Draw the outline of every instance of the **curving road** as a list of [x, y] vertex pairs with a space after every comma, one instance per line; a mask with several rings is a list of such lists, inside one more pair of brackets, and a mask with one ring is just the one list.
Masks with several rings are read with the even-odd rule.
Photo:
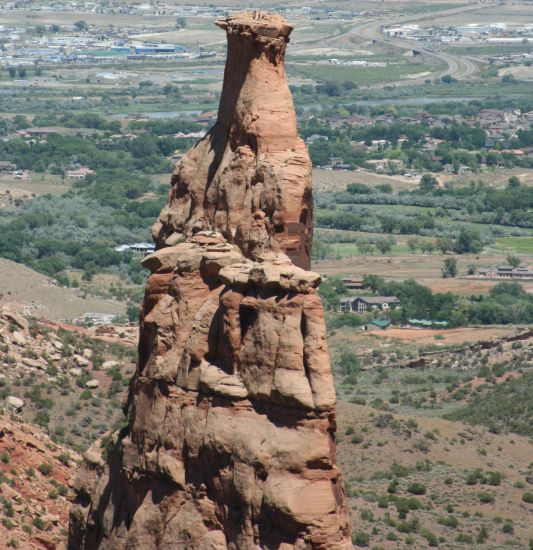
[[[393, 38], [388, 37], [381, 32], [381, 27], [387, 25], [399, 25], [429, 19], [433, 19], [437, 16], [450, 15], [481, 9], [485, 6], [476, 3], [467, 6], [418, 15], [401, 17], [398, 17], [393, 20], [388, 19], [383, 19], [362, 24], [357, 24], [348, 31], [350, 33], [367, 40], [371, 40], [406, 50], [416, 50], [425, 55], [441, 61], [446, 65], [446, 69], [438, 74], [437, 77], [449, 75], [456, 79], [464, 79], [475, 73], [477, 67], [473, 62], [467, 59], [444, 52], [431, 50], [422, 42]], [[408, 83], [413, 83], [417, 79], [411, 79]]]

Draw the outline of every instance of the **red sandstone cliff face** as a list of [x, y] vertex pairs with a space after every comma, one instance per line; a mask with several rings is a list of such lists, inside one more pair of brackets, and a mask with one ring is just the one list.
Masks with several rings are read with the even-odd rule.
[[[106, 461], [91, 451], [77, 481], [77, 504], [71, 512], [69, 548], [232, 550], [282, 549], [343, 550], [350, 547], [346, 497], [335, 459], [335, 394], [329, 361], [322, 306], [316, 292], [321, 277], [304, 269], [309, 263], [312, 205], [309, 162], [305, 148], [296, 135], [293, 110], [283, 71], [283, 54], [290, 28], [279, 16], [242, 14], [218, 23], [229, 32], [228, 62], [219, 120], [211, 134], [192, 149], [175, 171], [170, 199], [154, 229], [159, 249], [143, 261], [150, 272], [141, 314], [138, 364], [125, 407], [129, 420]], [[274, 85], [272, 94], [265, 93], [270, 78]]]
[[[154, 240], [161, 246], [175, 243], [177, 239], [190, 236], [200, 230], [217, 230], [230, 242], [236, 244], [248, 258], [258, 251], [277, 250], [286, 252], [296, 265], [309, 270], [312, 229], [311, 165], [305, 145], [297, 134], [295, 113], [285, 74], [284, 55], [291, 28], [280, 16], [242, 14], [217, 22], [228, 34], [228, 55], [217, 122], [207, 136], [195, 146], [175, 168], [172, 178], [172, 189], [169, 200], [153, 229]], [[253, 231], [253, 213], [265, 216], [265, 234], [259, 235]]]

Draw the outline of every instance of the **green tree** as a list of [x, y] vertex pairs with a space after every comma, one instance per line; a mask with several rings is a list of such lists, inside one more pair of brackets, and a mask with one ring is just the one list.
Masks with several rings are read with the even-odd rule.
[[462, 228], [458, 236], [454, 246], [454, 251], [458, 254], [473, 253], [477, 253], [482, 252], [483, 246], [479, 232], [475, 230], [466, 228]]
[[508, 255], [507, 258], [507, 262], [511, 267], [516, 268], [520, 266], [521, 262], [520, 258], [514, 255]]
[[457, 260], [452, 257], [450, 258], [446, 258], [444, 262], [442, 270], [442, 274], [443, 278], [452, 278], [456, 276], [458, 271], [457, 268]]
[[407, 246], [410, 251], [410, 252], [414, 253], [420, 247], [420, 243], [419, 239], [415, 236], [413, 236], [408, 238], [407, 242]]
[[341, 95], [339, 87], [337, 83], [333, 81], [326, 81], [322, 88], [325, 94], [331, 97], [336, 97]]
[[80, 32], [82, 32], [87, 31], [88, 27], [88, 25], [86, 21], [84, 20], [79, 20], [74, 23], [74, 25], [75, 29]]
[[435, 244], [431, 241], [427, 240], [423, 240], [420, 245], [422, 252], [431, 254], [435, 249]]
[[512, 176], [508, 178], [507, 188], [510, 189], [515, 189], [519, 187], [520, 187], [521, 183], [519, 178], [516, 176]]
[[452, 250], [454, 245], [453, 240], [447, 237], [439, 237], [436, 241], [436, 245], [442, 254], [445, 254]]
[[379, 251], [383, 254], [390, 252], [392, 247], [390, 242], [389, 239], [385, 238], [381, 238], [377, 240], [376, 239], [375, 245]]
[[385, 284], [384, 279], [376, 275], [365, 275], [363, 279], [363, 288], [368, 288], [374, 293], [379, 293]]
[[312, 257], [319, 259], [324, 259], [329, 256], [333, 256], [333, 248], [331, 244], [323, 242], [315, 238], [312, 244]]
[[176, 28], [178, 29], [182, 29], [186, 27], [187, 25], [186, 19], [183, 17], [178, 17], [176, 20]]
[[430, 191], [431, 191], [437, 187], [438, 183], [437, 179], [432, 175], [428, 173], [426, 173], [422, 175], [420, 182], [420, 190], [425, 192]]
[[363, 255], [371, 254], [373, 252], [374, 248], [373, 244], [366, 240], [362, 239], [357, 241], [357, 247], [360, 254]]

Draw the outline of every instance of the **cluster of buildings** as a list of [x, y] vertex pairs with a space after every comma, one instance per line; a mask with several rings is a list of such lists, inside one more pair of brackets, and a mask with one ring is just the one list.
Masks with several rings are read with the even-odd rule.
[[408, 24], [381, 28], [382, 33], [391, 38], [397, 38], [417, 41], [436, 42], [461, 42], [484, 41], [488, 43], [503, 44], [512, 44], [533, 41], [533, 24], [529, 23], [511, 28], [506, 23], [496, 22], [487, 24], [472, 23], [459, 26], [440, 26], [436, 25], [428, 28], [422, 28], [416, 24]]
[[[360, 326], [361, 330], [370, 332], [387, 330], [391, 325], [391, 320], [387, 318], [387, 314], [392, 310], [398, 309], [402, 306], [400, 300], [395, 296], [347, 296], [340, 299], [338, 310], [341, 313], [349, 313], [351, 312], [360, 314], [371, 313], [378, 314], [382, 313], [385, 317], [378, 317], [367, 322]], [[448, 327], [448, 322], [423, 319], [410, 318], [402, 328], [421, 329], [442, 329]], [[359, 285], [355, 284], [353, 279], [344, 279], [347, 289], [359, 289]]]
[[[533, 147], [515, 148], [515, 142], [519, 131], [529, 130], [533, 125], [533, 111], [485, 109], [473, 116], [453, 115], [441, 115], [424, 112], [407, 116], [398, 117], [392, 113], [387, 113], [370, 117], [358, 114], [348, 116], [334, 115], [326, 117], [321, 121], [332, 129], [341, 129], [346, 123], [352, 126], [365, 128], [377, 124], [384, 126], [399, 125], [423, 125], [428, 129], [419, 149], [432, 155], [433, 160], [442, 163], [443, 172], [457, 171], [457, 167], [445, 163], [435, 152], [444, 141], [431, 136], [431, 131], [436, 128], [445, 128], [452, 123], [481, 128], [485, 133], [485, 141], [482, 147], [488, 152], [505, 153], [518, 157], [533, 156]], [[354, 149], [369, 153], [395, 148], [401, 148], [403, 143], [407, 140], [407, 136], [402, 136], [394, 142], [386, 139], [375, 139], [368, 141], [353, 141], [351, 144]], [[379, 173], [400, 173], [405, 168], [401, 159], [385, 159], [373, 159], [366, 162], [367, 168]], [[352, 167], [340, 157], [331, 157], [329, 165], [322, 168], [336, 170], [348, 170]], [[329, 142], [329, 136], [316, 133], [307, 137], [306, 144], [311, 145], [321, 141]], [[302, 113], [301, 120], [315, 116], [310, 113]], [[460, 166], [461, 173], [470, 171], [469, 166]]]
[[177, 5], [173, 3], [157, 2], [99, 2], [68, 0], [60, 1], [34, 0], [30, 2], [4, 2], [0, 9], [0, 13], [8, 13], [46, 12], [86, 14], [133, 15], [146, 15], [163, 17], [178, 16], [214, 17], [224, 15], [229, 11], [224, 8], [220, 8], [214, 5], [196, 5], [192, 4], [184, 6]]
[[328, 60], [328, 63], [334, 65], [348, 66], [352, 66], [361, 68], [372, 67], [386, 67], [388, 63], [384, 62], [374, 62], [363, 60], [356, 60], [332, 58]]
[[[205, 56], [212, 56], [214, 52], [193, 52], [183, 45], [147, 41], [143, 42], [120, 38], [113, 38], [114, 31], [103, 39], [100, 32], [96, 33], [55, 35], [50, 36], [24, 32], [28, 29], [13, 29], [0, 26], [0, 42], [3, 46], [0, 50], [0, 65], [13, 67], [33, 65], [37, 63], [50, 63], [59, 64], [80, 63], [103, 64], [115, 62], [121, 58], [129, 60], [143, 60], [155, 57], [159, 59], [192, 59]], [[109, 33], [102, 30], [105, 35]]]
[[533, 271], [528, 267], [522, 267], [520, 266], [516, 267], [505, 265], [501, 266], [495, 266], [479, 269], [477, 273], [478, 277], [493, 279], [520, 280], [533, 280]]
[[375, 311], [388, 311], [400, 307], [400, 300], [395, 296], [348, 296], [340, 299], [339, 306], [339, 312], [353, 312], [361, 314], [363, 313]]

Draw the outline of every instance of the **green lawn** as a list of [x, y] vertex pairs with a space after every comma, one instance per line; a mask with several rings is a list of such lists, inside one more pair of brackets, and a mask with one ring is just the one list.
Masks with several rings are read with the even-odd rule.
[[407, 75], [418, 73], [434, 71], [437, 67], [423, 64], [415, 65], [404, 63], [396, 65], [390, 65], [386, 67], [363, 67], [335, 65], [290, 65], [289, 71], [296, 75], [308, 77], [320, 81], [325, 81], [329, 80], [338, 81], [352, 80], [361, 85], [368, 85], [383, 82], [393, 82], [402, 79]]
[[509, 250], [513, 252], [525, 254], [533, 254], [533, 237], [504, 237], [496, 239], [496, 245], [497, 247]]
[[[334, 251], [334, 255], [337, 256], [344, 257], [357, 256], [361, 255], [357, 247], [356, 243], [332, 243], [332, 247]], [[406, 244], [399, 243], [392, 246], [391, 251], [386, 254], [388, 256], [398, 254], [396, 255], [400, 255], [411, 254]], [[380, 256], [382, 254], [374, 248], [372, 255]]]

